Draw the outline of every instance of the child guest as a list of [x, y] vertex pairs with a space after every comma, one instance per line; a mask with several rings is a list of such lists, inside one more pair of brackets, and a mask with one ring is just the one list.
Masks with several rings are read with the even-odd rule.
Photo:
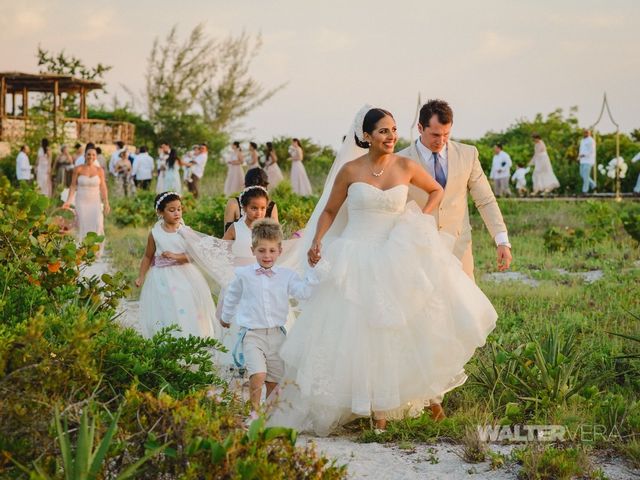
[[207, 282], [196, 266], [191, 263], [186, 253], [185, 239], [177, 233], [181, 228], [185, 228], [182, 222], [182, 208], [180, 196], [175, 192], [164, 192], [155, 197], [155, 208], [160, 219], [151, 230], [144, 256], [141, 262], [139, 276], [135, 283], [138, 287], [142, 286], [140, 301], [141, 324], [144, 336], [151, 337], [161, 329], [173, 325], [179, 325], [182, 337], [189, 335], [220, 338], [214, 331], [215, 306]]
[[512, 176], [511, 180], [516, 183], [516, 189], [519, 196], [526, 196], [528, 191], [527, 186], [527, 182], [526, 175], [529, 173], [530, 169], [529, 167], [525, 168], [521, 163], [516, 166], [518, 167]]
[[279, 351], [285, 339], [284, 327], [289, 309], [289, 298], [293, 297], [299, 300], [304, 300], [310, 297], [312, 280], [308, 279], [303, 280], [292, 270], [274, 264], [282, 252], [282, 231], [279, 224], [272, 219], [264, 218], [254, 222], [252, 230], [252, 251], [255, 256], [257, 263], [236, 268], [236, 277], [226, 290], [221, 322], [224, 327], [229, 327], [234, 320], [240, 328], [239, 341], [242, 348], [250, 385], [250, 398], [253, 410], [251, 418], [259, 408], [263, 385], [266, 384], [267, 398], [277, 385], [284, 373], [284, 364], [279, 355]]

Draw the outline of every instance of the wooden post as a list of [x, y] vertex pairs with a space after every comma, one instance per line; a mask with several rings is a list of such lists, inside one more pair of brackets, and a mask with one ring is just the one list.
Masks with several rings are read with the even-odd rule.
[[87, 117], [86, 93], [86, 91], [85, 87], [81, 87], [81, 109], [80, 116], [82, 119], [86, 119]]
[[16, 113], [15, 108], [15, 99], [16, 97], [15, 92], [12, 92], [12, 110], [11, 112], [12, 116], [15, 116]]
[[23, 115], [24, 117], [28, 117], [28, 91], [26, 87], [24, 87], [22, 92], [23, 108]]
[[0, 78], [0, 139], [4, 138], [3, 137], [3, 119], [5, 115], [5, 111], [6, 109], [5, 105], [6, 99], [6, 81], [4, 76]]
[[54, 139], [58, 138], [57, 137], [57, 128], [58, 106], [59, 84], [58, 80], [54, 81], [53, 105], [53, 125]]

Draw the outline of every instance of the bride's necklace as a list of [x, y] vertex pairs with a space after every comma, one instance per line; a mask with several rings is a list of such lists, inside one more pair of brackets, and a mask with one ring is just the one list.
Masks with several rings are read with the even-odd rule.
[[380, 177], [384, 172], [386, 167], [389, 160], [387, 160], [380, 171], [379, 172], [375, 172], [375, 171], [370, 165], [370, 168], [371, 172], [374, 177]]

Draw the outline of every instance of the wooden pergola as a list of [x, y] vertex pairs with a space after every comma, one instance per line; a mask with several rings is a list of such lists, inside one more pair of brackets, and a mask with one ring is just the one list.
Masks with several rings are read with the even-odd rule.
[[[53, 134], [56, 138], [60, 126], [67, 127], [68, 124], [74, 124], [76, 132], [75, 139], [83, 141], [93, 141], [97, 143], [112, 143], [117, 140], [121, 140], [128, 144], [133, 144], [135, 126], [127, 122], [115, 122], [93, 119], [88, 119], [87, 95], [91, 90], [103, 89], [103, 84], [99, 82], [75, 78], [70, 76], [54, 74], [33, 74], [18, 72], [0, 72], [0, 140], [14, 140], [25, 132], [29, 115], [29, 93], [44, 93], [53, 95]], [[79, 112], [79, 118], [65, 118], [62, 106], [62, 94], [78, 94], [80, 99]], [[16, 96], [21, 96], [21, 115], [16, 110]], [[11, 112], [7, 112], [8, 98], [11, 97]], [[65, 128], [65, 134], [74, 129]]]

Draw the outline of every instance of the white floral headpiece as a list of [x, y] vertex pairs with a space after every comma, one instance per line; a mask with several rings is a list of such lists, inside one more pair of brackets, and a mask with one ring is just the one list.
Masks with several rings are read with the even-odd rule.
[[169, 191], [164, 193], [163, 193], [156, 202], [155, 207], [156, 210], [158, 210], [161, 203], [165, 198], [171, 195], [175, 195], [179, 197], [177, 198], [180, 198], [180, 196], [177, 192]]
[[363, 129], [363, 125], [364, 119], [367, 113], [374, 107], [368, 104], [366, 104], [360, 109], [356, 115], [353, 126], [356, 137], [362, 142], [365, 142]]
[[259, 189], [263, 191], [268, 195], [268, 191], [265, 187], [258, 185], [255, 185], [247, 187], [240, 193], [239, 200], [242, 205], [242, 199], [245, 193], [251, 190], [255, 189]]

